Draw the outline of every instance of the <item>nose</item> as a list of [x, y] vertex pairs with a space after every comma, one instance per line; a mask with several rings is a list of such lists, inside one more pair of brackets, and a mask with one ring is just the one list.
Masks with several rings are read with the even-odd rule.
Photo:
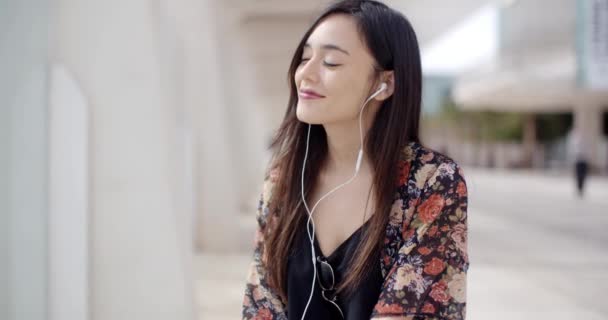
[[310, 58], [312, 59], [302, 62], [296, 71], [295, 79], [298, 84], [305, 80], [308, 83], [317, 83], [319, 80], [319, 65], [314, 58]]

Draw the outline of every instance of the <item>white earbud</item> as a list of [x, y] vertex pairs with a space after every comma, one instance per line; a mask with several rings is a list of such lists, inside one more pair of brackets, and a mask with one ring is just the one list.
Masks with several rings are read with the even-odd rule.
[[380, 86], [377, 91], [376, 91], [368, 98], [364, 104], [364, 105], [379, 94], [383, 91], [387, 89], [388, 85], [384, 82], [383, 81], [380, 85]]
[[387, 88], [387, 84], [384, 82], [382, 82], [380, 86], [379, 92], [380, 91], [385, 90]]

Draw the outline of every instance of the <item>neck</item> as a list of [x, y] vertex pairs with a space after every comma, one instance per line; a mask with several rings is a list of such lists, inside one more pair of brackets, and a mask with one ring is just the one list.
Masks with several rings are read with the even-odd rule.
[[326, 133], [328, 150], [327, 161], [323, 169], [326, 175], [339, 176], [351, 176], [354, 174], [359, 151], [363, 148], [363, 155], [360, 168], [359, 175], [372, 172], [371, 163], [369, 157], [365, 151], [365, 140], [367, 135], [373, 124], [375, 116], [379, 108], [380, 104], [375, 101], [368, 101], [369, 105], [363, 104], [362, 114], [358, 113], [354, 119], [323, 124]]
[[[324, 171], [333, 175], [343, 176], [351, 176], [354, 172], [357, 159], [360, 148], [364, 149], [360, 172], [369, 172], [371, 168], [369, 157], [365, 152], [365, 148], [361, 143], [359, 128], [359, 123], [358, 118], [354, 121], [350, 122], [344, 122], [324, 125], [327, 136], [328, 151], [327, 160]], [[363, 139], [371, 126], [363, 122]]]

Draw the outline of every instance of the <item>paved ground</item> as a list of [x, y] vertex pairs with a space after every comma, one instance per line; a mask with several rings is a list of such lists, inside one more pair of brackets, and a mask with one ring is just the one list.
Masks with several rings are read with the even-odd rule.
[[[562, 174], [474, 170], [469, 168], [465, 171], [470, 195], [469, 222], [469, 245], [471, 265], [468, 280], [468, 320], [513, 320], [608, 319], [608, 214], [608, 178], [591, 178], [585, 198], [579, 199], [575, 196], [572, 177]], [[219, 256], [204, 254], [198, 257], [199, 283], [198, 302], [202, 319], [239, 319], [244, 279], [250, 255]]]

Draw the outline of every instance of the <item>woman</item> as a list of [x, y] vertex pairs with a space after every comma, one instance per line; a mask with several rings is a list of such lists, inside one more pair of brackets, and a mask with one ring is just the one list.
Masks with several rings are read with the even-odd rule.
[[312, 25], [298, 45], [288, 73], [291, 93], [284, 119], [272, 143], [273, 155], [267, 170], [257, 214], [258, 229], [256, 235], [254, 256], [246, 286], [242, 312], [245, 319], [464, 319], [466, 302], [467, 242], [467, 188], [461, 169], [452, 159], [421, 145], [418, 134], [421, 103], [421, 67], [419, 49], [414, 31], [403, 15], [376, 1], [341, 1], [329, 7]]

